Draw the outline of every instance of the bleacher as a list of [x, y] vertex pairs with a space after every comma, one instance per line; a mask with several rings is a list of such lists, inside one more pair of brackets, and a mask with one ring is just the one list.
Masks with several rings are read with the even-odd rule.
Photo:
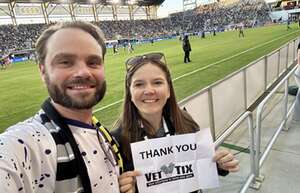
[[[220, 4], [211, 5], [212, 7], [203, 12], [199, 11], [199, 8], [190, 11], [189, 18], [185, 17], [188, 22], [183, 20], [183, 12], [175, 13], [166, 18], [150, 20], [102, 21], [94, 23], [97, 25], [103, 30], [107, 40], [119, 39], [118, 37], [126, 38], [130, 39], [135, 38], [139, 38], [139, 39], [160, 37], [178, 35], [184, 32], [188, 32], [190, 33], [202, 31], [209, 31], [216, 28], [218, 31], [222, 31], [228, 28], [228, 26], [233, 26], [244, 22], [244, 27], [260, 26], [270, 21], [267, 9], [266, 4], [259, 0], [251, 1], [251, 3], [241, 0], [240, 2], [227, 6]], [[8, 25], [0, 25], [0, 52], [7, 52], [32, 48], [37, 38], [43, 29], [47, 27], [45, 24], [23, 24], [18, 26]]]

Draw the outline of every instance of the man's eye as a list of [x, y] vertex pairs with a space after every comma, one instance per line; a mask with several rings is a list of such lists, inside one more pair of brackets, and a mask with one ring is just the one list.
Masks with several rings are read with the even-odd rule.
[[71, 61], [69, 60], [59, 60], [58, 63], [61, 64], [66, 65], [70, 65], [71, 63]]
[[61, 61], [62, 64], [69, 64], [71, 62], [64, 60], [66, 61]]

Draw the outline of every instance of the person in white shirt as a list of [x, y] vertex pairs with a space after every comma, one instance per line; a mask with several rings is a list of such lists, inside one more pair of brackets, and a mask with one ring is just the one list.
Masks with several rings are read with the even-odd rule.
[[298, 55], [298, 66], [295, 72], [295, 80], [297, 84], [298, 88], [298, 92], [296, 96], [296, 101], [294, 111], [293, 117], [293, 121], [297, 122], [295, 123], [300, 123], [300, 88], [299, 90], [300, 86], [300, 44], [299, 42], [297, 51]]
[[92, 109], [104, 96], [106, 89], [104, 70], [104, 58], [106, 51], [104, 37], [100, 29], [89, 23], [76, 21], [65, 23], [57, 24], [49, 28], [42, 33], [37, 42], [36, 47], [41, 77], [46, 86], [50, 97], [44, 102], [40, 111], [34, 116], [23, 122], [12, 126], [0, 135], [0, 186], [1, 192], [10, 193], [23, 193], [27, 192], [56, 193], [76, 192], [95, 193], [120, 193], [118, 181], [119, 173], [119, 166], [109, 145], [103, 133], [99, 131], [101, 126], [92, 116]]

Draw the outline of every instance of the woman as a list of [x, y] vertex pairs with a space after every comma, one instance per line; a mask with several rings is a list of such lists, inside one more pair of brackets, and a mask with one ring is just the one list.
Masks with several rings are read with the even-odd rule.
[[[126, 65], [127, 73], [125, 83], [125, 98], [122, 116], [117, 122], [117, 129], [112, 133], [120, 144], [124, 159], [124, 168], [125, 172], [119, 178], [120, 192], [135, 192], [135, 176], [139, 175], [138, 171], [134, 171], [133, 163], [131, 155], [130, 143], [140, 141], [149, 138], [163, 137], [169, 135], [192, 133], [198, 131], [199, 127], [195, 121], [191, 117], [188, 113], [180, 109], [177, 103], [173, 86], [170, 73], [164, 61], [165, 57], [162, 53], [150, 53], [145, 55], [132, 58], [126, 61]], [[214, 160], [217, 161], [220, 175], [225, 175], [229, 172], [234, 172], [239, 170], [238, 162], [230, 152], [224, 150], [222, 151], [217, 151]]]

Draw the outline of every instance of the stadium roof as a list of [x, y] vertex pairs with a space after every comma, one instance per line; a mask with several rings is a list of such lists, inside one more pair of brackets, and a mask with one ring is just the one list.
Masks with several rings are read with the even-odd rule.
[[[104, 5], [115, 4], [113, 0], [13, 0], [0, 0], [0, 3], [8, 3], [12, 2], [21, 3], [40, 3], [47, 2], [57, 4], [66, 3], [70, 3], [89, 4], [102, 4]], [[133, 3], [142, 6], [160, 5], [165, 1], [163, 0], [119, 0], [120, 3], [117, 4], [125, 5], [132, 4], [131, 2], [135, 2]]]

